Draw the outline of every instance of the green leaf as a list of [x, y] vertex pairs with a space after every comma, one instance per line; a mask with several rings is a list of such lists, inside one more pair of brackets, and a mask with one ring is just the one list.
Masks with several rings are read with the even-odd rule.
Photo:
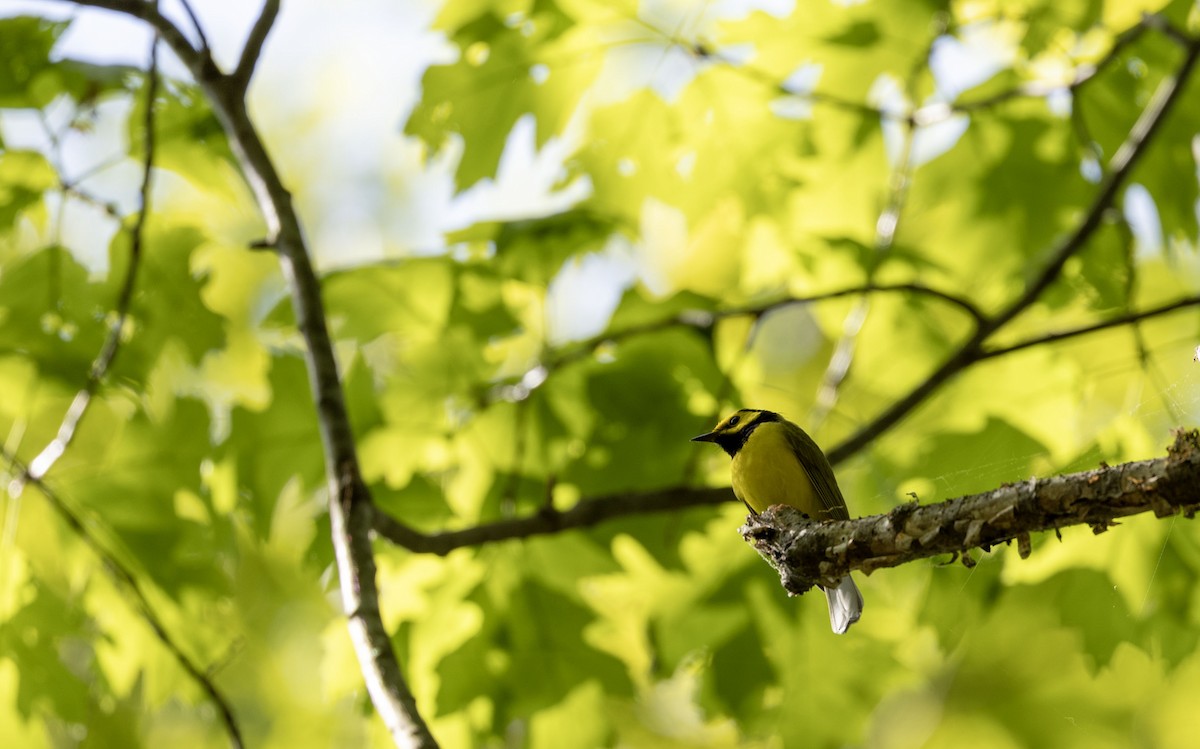
[[519, 118], [531, 112], [537, 112], [537, 145], [542, 145], [564, 125], [593, 74], [590, 66], [578, 66], [574, 69], [555, 67], [549, 79], [539, 81], [539, 72], [555, 59], [554, 41], [562, 29], [564, 17], [553, 1], [540, 0], [526, 17], [513, 24], [489, 8], [455, 29], [450, 40], [460, 49], [460, 59], [452, 64], [429, 67], [421, 83], [425, 94], [406, 124], [405, 132], [420, 137], [434, 150], [443, 148], [450, 133], [462, 136], [463, 152], [455, 177], [460, 190], [494, 174], [505, 145], [505, 139]]
[[539, 674], [539, 678], [526, 680], [513, 694], [510, 708], [514, 715], [526, 714], [557, 703], [562, 696], [578, 686], [594, 680], [600, 683], [608, 695], [630, 694], [631, 685], [623, 665], [613, 657], [590, 646], [579, 636], [593, 619], [592, 612], [567, 597], [538, 584], [526, 584], [517, 592], [509, 607], [510, 615], [500, 640], [511, 653], [511, 674]]
[[[117, 319], [116, 307], [129, 269], [129, 235], [118, 231], [113, 240], [111, 269], [107, 279], [95, 281], [65, 248], [52, 245], [7, 265], [0, 277], [0, 328], [6, 349], [31, 357], [46, 376], [58, 378], [81, 387]], [[207, 308], [201, 297], [206, 280], [194, 276], [190, 269], [191, 255], [201, 236], [192, 228], [160, 228], [152, 221], [145, 233], [144, 244], [134, 283], [134, 291], [116, 359], [108, 376], [112, 380], [145, 384], [170, 341], [189, 353], [191, 362], [198, 363], [204, 354], [224, 343], [224, 319]]]
[[[688, 413], [689, 387], [716, 387], [716, 376], [706, 345], [691, 331], [669, 330], [641, 336], [616, 348], [615, 361], [588, 363], [586, 397], [596, 415], [595, 427], [587, 439], [587, 452], [564, 472], [562, 479], [578, 486], [584, 493], [601, 495], [639, 487], [670, 486], [681, 480], [694, 447], [686, 440], [702, 427], [700, 421]], [[645, 413], [661, 414], [658, 418], [646, 420]]]
[[[192, 271], [194, 252], [206, 239], [196, 227], [165, 225], [150, 220], [145, 228], [140, 260], [136, 271], [134, 293], [130, 310], [130, 334], [115, 365], [115, 375], [144, 380], [168, 341], [179, 342], [193, 364], [199, 363], [204, 355], [224, 345], [226, 320], [207, 305], [203, 297], [208, 281], [207, 276]], [[109, 287], [114, 305], [129, 269], [131, 238], [127, 232], [119, 232], [114, 238], [110, 253]]]
[[52, 52], [58, 41], [70, 26], [71, 20], [57, 21], [31, 16], [15, 16], [0, 19], [0, 108], [44, 108], [60, 95], [66, 94], [80, 104], [91, 105], [104, 95], [125, 90], [132, 69], [122, 65], [99, 65], [70, 59], [52, 60]]
[[305, 364], [298, 356], [284, 354], [273, 358], [269, 375], [270, 395], [269, 405], [259, 412], [240, 407], [233, 409], [230, 436], [216, 451], [217, 456], [234, 460], [239, 497], [244, 498], [243, 508], [249, 515], [249, 527], [262, 538], [268, 537], [276, 505], [288, 482], [297, 481], [303, 491], [310, 491], [321, 485], [324, 475], [324, 462]]
[[[65, 454], [56, 470], [63, 493], [90, 512], [94, 512], [119, 539], [118, 550], [128, 550], [148, 576], [165, 589], [174, 592], [187, 585], [227, 591], [227, 578], [215, 561], [231, 551], [229, 529], [207, 499], [207, 491], [201, 481], [204, 461], [211, 456], [208, 412], [204, 405], [194, 400], [177, 400], [169, 414], [154, 420], [139, 411], [127, 416], [128, 406], [115, 399], [96, 405], [82, 425], [75, 449]], [[189, 492], [204, 504], [209, 518], [179, 517], [178, 492]], [[88, 468], [96, 460], [104, 461], [105, 471], [94, 476]]]
[[14, 224], [17, 219], [31, 207], [42, 205], [42, 195], [58, 185], [58, 177], [54, 169], [42, 155], [31, 151], [5, 150], [0, 153], [0, 226], [8, 227]]
[[1097, 666], [1107, 666], [1119, 644], [1136, 638], [1136, 622], [1110, 578], [1105, 574], [1094, 571], [1077, 569], [1061, 573], [1036, 586], [1020, 586], [1005, 594], [1012, 605], [1033, 608], [1045, 607], [1049, 604], [1058, 615], [1063, 625], [1079, 633], [1082, 638], [1082, 647], [1094, 660]]
[[587, 749], [611, 744], [610, 728], [604, 714], [604, 707], [607, 696], [601, 684], [594, 680], [582, 684], [566, 694], [561, 702], [554, 706], [540, 711], [533, 716], [530, 727], [530, 746], [536, 749]]
[[6, 264], [0, 280], [0, 346], [4, 351], [20, 353], [35, 362], [42, 374], [80, 387], [85, 381], [93, 359], [100, 351], [107, 332], [105, 321], [114, 299], [104, 284], [92, 282], [86, 271], [64, 247], [50, 246]]
[[50, 59], [50, 53], [61, 35], [69, 27], [69, 22], [56, 22], [32, 16], [16, 16], [0, 20], [0, 107], [15, 108], [42, 108], [62, 92], [65, 86]]
[[[223, 129], [201, 89], [193, 84], [171, 80], [164, 81], [154, 105], [156, 139], [154, 155], [155, 166], [175, 172], [202, 189], [227, 186], [240, 169], [230, 149]], [[145, 134], [144, 130], [146, 99], [145, 95], [137, 95], [128, 122], [128, 154], [135, 160], [143, 160], [145, 152]]]
[[616, 227], [614, 220], [585, 208], [580, 208], [540, 219], [503, 223], [495, 234], [497, 265], [505, 275], [545, 286], [553, 279], [567, 260], [587, 252], [599, 250]]
[[[362, 269], [333, 274], [323, 282], [323, 291], [326, 302], [334, 312], [332, 325], [334, 334], [367, 342], [386, 334], [395, 335], [407, 340], [435, 341], [447, 324], [454, 296], [455, 270], [446, 258], [410, 260], [396, 267]], [[280, 311], [290, 317], [290, 306], [282, 305]]]
[[607, 327], [610, 332], [619, 332], [624, 330], [668, 322], [677, 317], [686, 317], [700, 313], [697, 319], [703, 319], [703, 313], [714, 311], [714, 300], [692, 292], [680, 292], [663, 299], [650, 299], [644, 290], [634, 287], [625, 292]]
[[866, 20], [857, 20], [822, 40], [826, 43], [839, 46], [862, 47], [871, 47], [880, 41], [881, 35], [875, 24]]
[[78, 641], [79, 631], [87, 624], [87, 617], [75, 602], [65, 600], [48, 587], [35, 584], [31, 581], [26, 592], [24, 605], [7, 619], [0, 633], [3, 657], [18, 666], [19, 677], [16, 704], [22, 716], [27, 719], [39, 715], [48, 707], [55, 716], [73, 722], [86, 721], [89, 703], [89, 683], [93, 676], [86, 664], [87, 641]]

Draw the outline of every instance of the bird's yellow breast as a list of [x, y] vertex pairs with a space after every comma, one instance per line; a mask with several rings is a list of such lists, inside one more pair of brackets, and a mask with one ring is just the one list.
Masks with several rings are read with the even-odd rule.
[[758, 513], [775, 504], [786, 504], [794, 506], [814, 518], [824, 518], [826, 514], [813, 489], [812, 483], [785, 435], [783, 423], [773, 422], [760, 425], [752, 432], [746, 442], [733, 458], [731, 482], [735, 495]]

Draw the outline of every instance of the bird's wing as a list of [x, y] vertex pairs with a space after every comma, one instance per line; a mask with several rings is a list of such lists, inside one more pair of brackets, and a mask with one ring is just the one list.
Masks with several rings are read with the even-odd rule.
[[788, 424], [786, 435], [789, 445], [806, 471], [816, 496], [822, 505], [828, 512], [828, 518], [846, 520], [850, 519], [846, 503], [837, 483], [833, 470], [823, 452], [807, 433], [798, 427]]

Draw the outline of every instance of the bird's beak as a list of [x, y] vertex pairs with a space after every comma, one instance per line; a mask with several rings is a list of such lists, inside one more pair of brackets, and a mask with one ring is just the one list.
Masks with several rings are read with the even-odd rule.
[[692, 438], [691, 441], [696, 442], [716, 442], [716, 432], [710, 432]]

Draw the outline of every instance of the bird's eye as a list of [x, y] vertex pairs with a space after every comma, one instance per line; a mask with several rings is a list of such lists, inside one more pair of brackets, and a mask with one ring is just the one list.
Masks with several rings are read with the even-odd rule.
[[731, 427], [736, 427], [739, 422], [740, 417], [737, 415], [735, 415], [729, 419], [728, 426]]

